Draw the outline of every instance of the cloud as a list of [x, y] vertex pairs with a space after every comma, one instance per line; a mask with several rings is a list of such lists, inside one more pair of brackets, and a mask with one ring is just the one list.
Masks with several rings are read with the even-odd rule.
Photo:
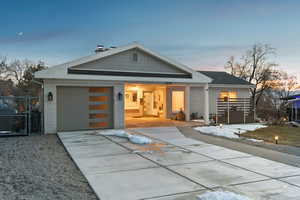
[[40, 41], [48, 40], [56, 38], [63, 36], [70, 35], [75, 30], [55, 30], [51, 31], [45, 31], [28, 33], [24, 34], [23, 32], [19, 32], [17, 35], [9, 37], [0, 37], [0, 44], [8, 44], [25, 43], [29, 43], [33, 42]]

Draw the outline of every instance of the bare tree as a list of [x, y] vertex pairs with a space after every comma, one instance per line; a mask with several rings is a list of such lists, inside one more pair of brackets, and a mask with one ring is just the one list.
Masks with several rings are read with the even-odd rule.
[[273, 81], [278, 79], [280, 75], [279, 71], [274, 68], [278, 65], [268, 61], [270, 55], [274, 55], [276, 50], [268, 45], [260, 44], [255, 44], [252, 48], [247, 51], [245, 55], [241, 58], [239, 62], [235, 62], [231, 56], [225, 67], [232, 75], [236, 76], [245, 80], [252, 84], [253, 84], [253, 88], [250, 89], [251, 93], [251, 100], [253, 107], [257, 106], [261, 97], [265, 90], [272, 88], [274, 83]]
[[23, 80], [24, 74], [27, 69], [32, 66], [35, 65], [34, 63], [28, 60], [14, 60], [6, 66], [6, 74], [7, 78], [9, 78], [14, 81], [15, 81], [17, 86], [21, 84]]

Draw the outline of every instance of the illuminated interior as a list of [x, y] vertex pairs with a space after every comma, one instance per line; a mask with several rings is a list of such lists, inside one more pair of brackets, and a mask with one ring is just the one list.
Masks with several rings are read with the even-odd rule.
[[172, 91], [172, 112], [175, 113], [180, 111], [184, 111], [184, 91]]
[[225, 100], [223, 101], [227, 101], [228, 98], [234, 100], [237, 98], [237, 92], [235, 91], [221, 91], [219, 97], [220, 98]]
[[125, 84], [125, 119], [133, 118], [150, 117], [162, 118], [166, 118], [166, 85], [139, 84]]

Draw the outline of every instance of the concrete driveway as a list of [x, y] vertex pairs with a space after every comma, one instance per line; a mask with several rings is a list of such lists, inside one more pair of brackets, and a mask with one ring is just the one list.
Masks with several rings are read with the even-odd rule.
[[149, 128], [131, 129], [132, 132], [145, 135], [154, 139], [155, 143], [148, 145], [135, 145], [122, 138], [100, 136], [91, 131], [67, 132], [58, 134], [61, 140], [72, 158], [84, 175], [99, 198], [103, 200], [135, 200], [140, 199], [163, 200], [195, 200], [197, 195], [207, 191], [218, 190], [227, 190], [242, 194], [254, 199], [295, 200], [300, 200], [300, 168], [295, 167], [221, 147], [184, 137], [175, 127], [159, 127], [155, 128]]

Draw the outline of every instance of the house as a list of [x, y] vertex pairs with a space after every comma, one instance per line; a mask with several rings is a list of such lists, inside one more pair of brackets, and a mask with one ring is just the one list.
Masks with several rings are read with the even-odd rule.
[[287, 113], [289, 117], [289, 121], [295, 121], [300, 122], [300, 92], [299, 90], [295, 90], [297, 91], [292, 92], [292, 94], [285, 98], [283, 99], [286, 100], [287, 100], [288, 106]]
[[99, 46], [93, 55], [85, 57], [40, 71], [35, 74], [36, 78], [43, 79], [44, 87], [44, 125], [45, 133], [55, 133], [59, 131], [79, 130], [99, 128], [124, 128], [126, 119], [139, 119], [143, 118], [152, 119], [171, 119], [180, 111], [185, 112], [185, 120], [190, 120], [191, 113], [198, 113], [198, 117], [202, 117], [205, 123], [209, 123], [210, 116], [216, 113], [216, 102], [219, 97], [224, 98], [249, 97], [249, 89], [251, 85], [224, 72], [199, 72], [155, 52], [137, 43], [120, 47], [106, 48]]

